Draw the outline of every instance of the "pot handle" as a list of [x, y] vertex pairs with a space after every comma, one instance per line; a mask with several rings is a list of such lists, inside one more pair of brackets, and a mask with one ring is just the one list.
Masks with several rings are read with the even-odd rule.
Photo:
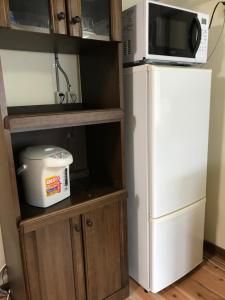
[[26, 165], [22, 165], [22, 166], [18, 168], [16, 172], [18, 174], [16, 175], [21, 175], [27, 168], [27, 166]]

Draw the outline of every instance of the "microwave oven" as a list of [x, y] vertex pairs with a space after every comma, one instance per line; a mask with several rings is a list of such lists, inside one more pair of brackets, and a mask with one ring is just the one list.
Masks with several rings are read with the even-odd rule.
[[207, 62], [209, 15], [188, 10], [154, 1], [146, 0], [142, 0], [132, 7], [123, 12], [123, 45], [124, 63], [129, 65], [131, 64], [150, 63], [189, 64], [201, 64]]

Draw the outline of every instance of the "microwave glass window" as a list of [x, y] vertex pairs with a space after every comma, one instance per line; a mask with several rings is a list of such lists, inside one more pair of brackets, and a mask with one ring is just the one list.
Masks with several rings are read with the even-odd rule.
[[156, 20], [156, 43], [157, 47], [161, 47], [174, 48], [184, 50], [187, 48], [187, 41], [186, 36], [188, 31], [187, 24], [184, 22], [179, 20], [171, 19], [168, 20], [165, 18], [158, 17]]
[[29, 31], [33, 31], [46, 33], [50, 33], [51, 24], [50, 21], [50, 9], [49, 0], [38, 0], [40, 1], [34, 0], [9, 0], [9, 17], [10, 27], [14, 29], [24, 30]]
[[83, 0], [81, 1], [82, 9], [82, 24], [83, 38], [95, 39], [100, 40], [110, 40], [110, 0]]
[[196, 28], [194, 23], [196, 19], [197, 15], [193, 13], [151, 3], [149, 5], [149, 54], [183, 57], [195, 57], [193, 42], [197, 35]]

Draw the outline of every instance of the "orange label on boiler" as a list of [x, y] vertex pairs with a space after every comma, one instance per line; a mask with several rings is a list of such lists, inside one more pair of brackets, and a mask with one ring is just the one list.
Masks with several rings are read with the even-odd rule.
[[48, 197], [51, 196], [52, 196], [58, 193], [61, 193], [61, 185], [62, 185], [60, 176], [52, 176], [50, 177], [45, 179], [46, 193]]

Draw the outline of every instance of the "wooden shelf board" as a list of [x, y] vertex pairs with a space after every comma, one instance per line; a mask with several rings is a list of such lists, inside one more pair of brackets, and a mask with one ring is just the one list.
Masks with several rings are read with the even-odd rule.
[[74, 126], [78, 126], [95, 124], [99, 124], [117, 122], [123, 119], [124, 115], [123, 111], [120, 109], [107, 109], [103, 110], [94, 110], [78, 111], [68, 112], [54, 113], [34, 114], [14, 115], [10, 115], [5, 118], [4, 123], [5, 129], [9, 130], [13, 133], [20, 132], [40, 130], [47, 129], [60, 128]]
[[33, 32], [12, 29], [4, 27], [0, 27], [0, 49], [4, 49], [24, 51], [29, 51], [42, 52], [53, 53], [55, 52], [69, 54], [80, 54], [95, 49], [99, 49], [111, 47], [118, 44], [118, 42], [112, 41], [103, 41], [87, 39], [82, 38], [78, 37], [72, 37], [67, 35], [50, 33], [52, 34]]
[[47, 208], [40, 208], [31, 206], [25, 202], [21, 203], [22, 220], [20, 224], [23, 228], [24, 232], [29, 232], [37, 229], [43, 226], [46, 226], [46, 222], [49, 224], [53, 223], [57, 220], [63, 219], [87, 212], [100, 205], [105, 205], [109, 202], [121, 200], [121, 197], [127, 197], [127, 192], [123, 189], [116, 188], [108, 184], [93, 184], [81, 189], [74, 187], [71, 188], [71, 196], [68, 198], [54, 205]]

